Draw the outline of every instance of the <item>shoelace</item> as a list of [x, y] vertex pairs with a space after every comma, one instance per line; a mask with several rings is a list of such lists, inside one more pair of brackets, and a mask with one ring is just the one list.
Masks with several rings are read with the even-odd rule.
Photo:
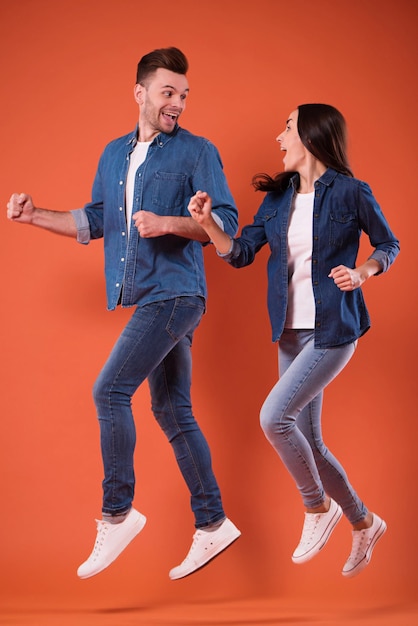
[[98, 558], [106, 535], [110, 525], [102, 520], [96, 520], [97, 526], [97, 535], [92, 555], [93, 560]]
[[299, 545], [309, 545], [315, 532], [315, 531], [320, 519], [320, 514], [307, 514], [305, 518], [305, 522], [303, 528], [302, 536]]
[[353, 534], [353, 540], [352, 549], [348, 561], [355, 561], [358, 559], [359, 555], [364, 553], [367, 546], [363, 546], [366, 534], [365, 529], [361, 531], [355, 531]]
[[[201, 537], [202, 537], [208, 533], [205, 533], [201, 531], [201, 530], [197, 530], [194, 534], [192, 544], [190, 549], [187, 555], [182, 564], [185, 563], [190, 560], [194, 552]], [[207, 550], [207, 546], [205, 546], [204, 550]]]

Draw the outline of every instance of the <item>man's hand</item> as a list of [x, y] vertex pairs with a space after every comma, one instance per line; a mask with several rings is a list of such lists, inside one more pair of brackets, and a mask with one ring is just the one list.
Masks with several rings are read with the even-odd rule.
[[30, 224], [32, 221], [35, 209], [31, 196], [23, 193], [20, 194], [14, 193], [7, 204], [7, 218], [13, 221]]
[[36, 226], [57, 234], [77, 238], [77, 227], [74, 218], [70, 211], [57, 211], [40, 208], [33, 205], [32, 196], [22, 193], [21, 194], [13, 193], [7, 205], [7, 218], [15, 222], [29, 224]]
[[143, 238], [147, 238], [158, 237], [167, 234], [166, 223], [166, 218], [144, 210], [142, 210], [137, 212], [132, 216], [136, 227], [140, 236]]

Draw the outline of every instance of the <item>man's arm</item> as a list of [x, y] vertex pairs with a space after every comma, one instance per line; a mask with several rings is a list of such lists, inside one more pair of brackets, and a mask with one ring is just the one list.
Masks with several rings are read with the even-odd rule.
[[77, 238], [77, 229], [76, 224], [71, 212], [63, 212], [39, 208], [34, 206], [31, 196], [21, 193], [22, 194], [13, 193], [7, 205], [7, 216], [11, 221], [36, 226], [60, 235]]
[[135, 225], [141, 237], [146, 238], [151, 238], [169, 234], [178, 236], [202, 242], [208, 242], [209, 238], [204, 229], [190, 217], [176, 216], [160, 216], [148, 211], [142, 210], [133, 215]]

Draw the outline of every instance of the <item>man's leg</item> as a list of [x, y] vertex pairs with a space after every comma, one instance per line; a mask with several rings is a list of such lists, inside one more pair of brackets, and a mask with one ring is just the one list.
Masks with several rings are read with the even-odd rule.
[[[170, 579], [183, 578], [205, 565], [238, 538], [240, 533], [230, 520], [226, 518], [222, 505], [220, 491], [212, 467], [211, 456], [208, 444], [200, 428], [193, 415], [190, 394], [192, 369], [191, 346], [193, 333], [193, 329], [179, 341], [148, 377], [150, 388], [154, 415], [172, 446], [178, 465], [190, 492], [192, 509], [195, 517], [195, 525], [197, 529], [191, 549], [184, 562], [170, 571]], [[179, 307], [171, 321], [173, 331], [177, 325], [176, 316], [184, 314]]]
[[200, 428], [193, 415], [190, 396], [191, 376], [191, 336], [189, 335], [182, 339], [148, 377], [150, 387], [153, 413], [171, 445], [173, 449], [177, 463], [190, 492], [192, 509], [195, 517], [195, 528], [206, 528], [225, 518], [220, 491], [213, 471], [209, 446]]
[[[137, 308], [113, 349], [95, 384], [94, 395], [100, 426], [101, 443], [105, 477], [103, 483], [103, 510], [104, 520], [99, 521], [96, 543], [92, 553], [87, 561], [80, 566], [77, 574], [83, 578], [95, 575], [104, 569], [114, 560], [145, 524], [145, 517], [131, 508], [134, 495], [135, 480], [133, 462], [135, 443], [135, 426], [131, 408], [131, 399], [137, 388], [166, 356], [190, 328], [195, 329], [203, 313], [203, 301], [199, 298], [186, 299], [190, 305], [184, 308], [183, 318], [178, 320], [175, 329], [172, 323], [183, 299], [179, 298]], [[195, 306], [190, 306], [195, 299]]]

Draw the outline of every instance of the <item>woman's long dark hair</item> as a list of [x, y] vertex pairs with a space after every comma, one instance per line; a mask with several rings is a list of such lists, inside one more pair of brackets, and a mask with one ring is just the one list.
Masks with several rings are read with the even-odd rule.
[[[325, 104], [304, 104], [298, 106], [298, 114], [297, 127], [300, 138], [303, 144], [310, 153], [328, 168], [332, 168], [340, 173], [353, 177], [347, 158], [347, 138], [346, 123], [344, 117], [335, 107]], [[256, 190], [265, 191], [282, 191], [287, 188], [290, 180], [297, 172], [282, 172], [273, 176], [266, 174], [256, 174], [253, 178], [252, 183]]]

